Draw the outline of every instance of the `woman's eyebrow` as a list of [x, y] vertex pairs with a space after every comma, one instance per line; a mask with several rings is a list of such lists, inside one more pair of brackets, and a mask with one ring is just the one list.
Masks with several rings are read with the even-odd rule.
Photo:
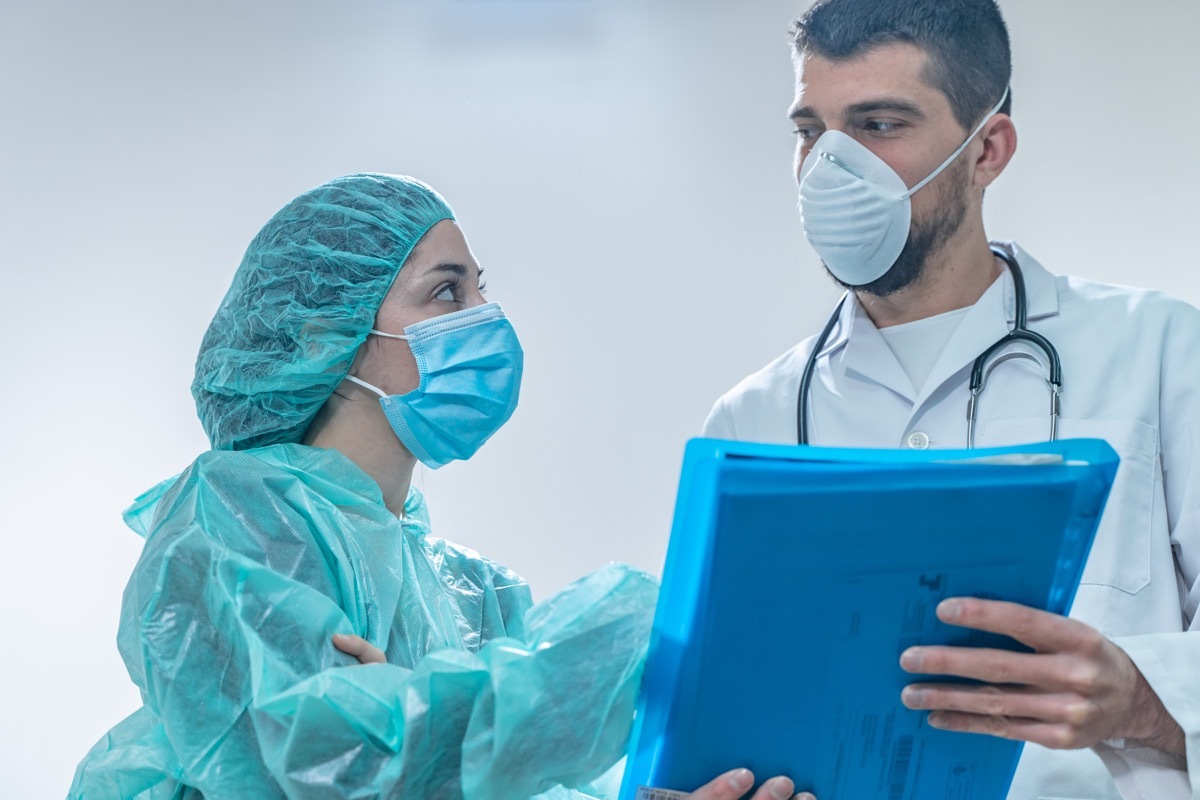
[[[424, 274], [425, 276], [448, 272], [460, 278], [466, 277], [471, 269], [457, 262], [442, 262], [430, 267]], [[477, 267], [476, 282], [482, 282], [484, 270], [482, 267]]]

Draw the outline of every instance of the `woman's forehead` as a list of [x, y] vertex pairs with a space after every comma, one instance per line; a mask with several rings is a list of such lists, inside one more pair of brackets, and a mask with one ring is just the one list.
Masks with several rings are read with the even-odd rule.
[[413, 249], [404, 268], [414, 266], [427, 268], [444, 261], [464, 262], [465, 266], [478, 267], [463, 233], [454, 220], [442, 220], [431, 227]]
[[460, 228], [452, 220], [443, 220], [435, 225], [427, 232], [413, 249], [398, 275], [393, 287], [411, 285], [415, 282], [424, 282], [428, 280], [477, 279], [482, 270], [472, 252]]

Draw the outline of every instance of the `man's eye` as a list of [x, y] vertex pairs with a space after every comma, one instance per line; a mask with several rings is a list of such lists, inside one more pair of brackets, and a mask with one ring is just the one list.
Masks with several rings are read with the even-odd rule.
[[890, 134], [895, 132], [903, 125], [901, 123], [890, 121], [873, 120], [864, 124], [863, 129], [871, 133], [880, 134]]
[[819, 135], [819, 131], [814, 127], [797, 127], [793, 132], [798, 139], [805, 142], [811, 141]]

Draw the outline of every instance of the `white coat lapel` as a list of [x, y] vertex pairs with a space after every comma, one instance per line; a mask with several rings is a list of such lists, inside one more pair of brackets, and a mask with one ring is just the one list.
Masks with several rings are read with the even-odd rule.
[[[915, 402], [918, 407], [923, 403], [946, 382], [971, 366], [980, 354], [1009, 331], [1015, 319], [1015, 294], [1012, 275], [1007, 269], [985, 292], [962, 320], [931, 372], [922, 392]], [[1058, 313], [1057, 280], [1035, 260], [1010, 241], [998, 244], [1017, 258], [1025, 280], [1030, 328], [1037, 330], [1034, 320]], [[961, 379], [964, 383], [970, 379], [968, 371]]]
[[881, 385], [911, 403], [916, 393], [907, 374], [882, 336], [853, 294], [847, 301], [852, 305], [847, 316], [853, 315], [843, 357], [843, 366], [848, 376], [854, 377]]

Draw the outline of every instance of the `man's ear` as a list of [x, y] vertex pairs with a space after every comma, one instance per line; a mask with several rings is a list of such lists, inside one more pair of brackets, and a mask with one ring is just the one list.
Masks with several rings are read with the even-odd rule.
[[996, 114], [985, 126], [979, 136], [982, 148], [974, 165], [973, 184], [981, 189], [986, 189], [1004, 170], [1015, 153], [1017, 145], [1017, 136], [1014, 124], [1007, 114]]

